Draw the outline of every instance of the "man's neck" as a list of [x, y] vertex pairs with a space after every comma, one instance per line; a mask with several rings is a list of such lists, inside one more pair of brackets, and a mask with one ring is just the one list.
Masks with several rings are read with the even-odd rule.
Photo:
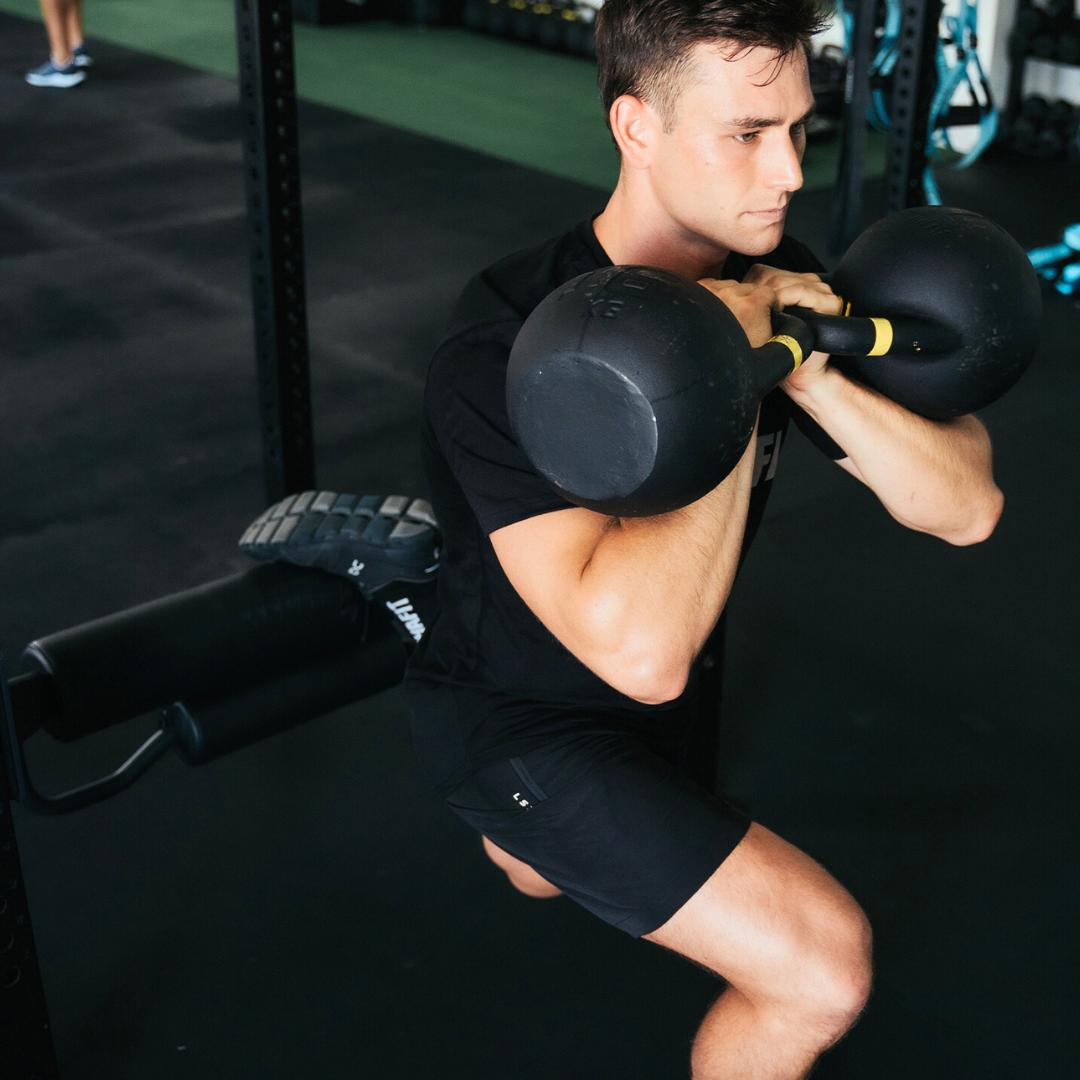
[[647, 265], [669, 270], [694, 280], [719, 274], [728, 254], [728, 250], [678, 227], [646, 192], [635, 190], [623, 174], [604, 211], [593, 222], [595, 235], [614, 265]]

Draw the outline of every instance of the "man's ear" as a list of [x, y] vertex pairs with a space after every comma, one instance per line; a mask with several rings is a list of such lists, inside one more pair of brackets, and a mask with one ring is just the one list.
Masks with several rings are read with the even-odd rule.
[[634, 96], [627, 94], [619, 97], [613, 102], [609, 115], [611, 129], [625, 165], [635, 169], [647, 168], [651, 161], [656, 142], [663, 129], [659, 116], [649, 104]]

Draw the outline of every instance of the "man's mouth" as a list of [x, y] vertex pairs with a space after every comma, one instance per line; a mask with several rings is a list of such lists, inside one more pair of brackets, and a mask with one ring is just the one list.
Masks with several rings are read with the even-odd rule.
[[766, 222], [774, 222], [782, 220], [786, 213], [787, 207], [786, 205], [782, 207], [769, 210], [750, 211], [749, 214], [759, 220]]

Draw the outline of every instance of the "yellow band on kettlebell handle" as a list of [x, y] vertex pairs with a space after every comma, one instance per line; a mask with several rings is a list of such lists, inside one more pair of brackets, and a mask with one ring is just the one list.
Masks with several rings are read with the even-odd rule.
[[801, 365], [804, 359], [804, 354], [797, 340], [790, 336], [781, 334], [772, 337], [768, 341], [775, 342], [785, 345], [791, 352], [794, 360], [794, 366], [793, 371], [798, 369]]
[[870, 318], [875, 328], [875, 343], [868, 356], [878, 356], [886, 354], [893, 342], [893, 329], [890, 321], [882, 318]]

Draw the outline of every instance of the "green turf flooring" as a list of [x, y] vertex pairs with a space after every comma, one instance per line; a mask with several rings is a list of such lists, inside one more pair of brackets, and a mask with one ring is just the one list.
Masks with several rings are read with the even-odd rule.
[[[617, 176], [616, 159], [599, 109], [593, 62], [452, 27], [423, 29], [385, 22], [366, 22], [331, 27], [295, 24], [298, 91], [304, 98], [457, 144], [568, 179], [610, 189]], [[218, 74], [236, 75], [233, 0], [90, 0], [85, 9], [87, 36], [134, 48]], [[810, 147], [805, 165], [805, 190], [832, 186], [837, 143]], [[0, 0], [0, 11], [39, 19], [37, 0]], [[885, 140], [870, 140], [866, 174], [882, 175]]]

